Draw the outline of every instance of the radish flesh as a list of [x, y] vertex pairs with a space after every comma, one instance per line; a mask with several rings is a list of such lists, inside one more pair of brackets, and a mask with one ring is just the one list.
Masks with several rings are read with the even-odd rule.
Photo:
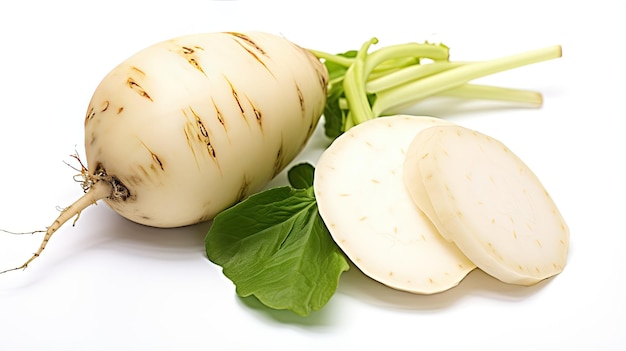
[[436, 118], [399, 115], [374, 119], [353, 127], [334, 141], [318, 160], [314, 180], [314, 189], [319, 212], [336, 243], [359, 269], [372, 278], [395, 289], [424, 294], [437, 293], [454, 287], [475, 267], [454, 244], [445, 240], [425, 215], [415, 205], [405, 188], [403, 180], [403, 166], [408, 146], [420, 130], [436, 125], [446, 125], [450, 123]]
[[481, 133], [456, 125], [439, 125], [423, 130], [417, 135], [408, 148], [404, 165], [404, 179], [407, 189], [416, 205], [425, 212], [442, 236], [454, 243], [480, 269], [506, 283], [531, 285], [561, 272], [565, 266], [569, 242], [569, 229], [551, 197], [530, 168], [502, 143]]

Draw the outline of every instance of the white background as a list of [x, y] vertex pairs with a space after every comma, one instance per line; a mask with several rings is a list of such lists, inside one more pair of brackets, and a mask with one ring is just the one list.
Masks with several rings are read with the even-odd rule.
[[[375, 283], [354, 269], [342, 276], [337, 293], [324, 309], [303, 320], [290, 312], [267, 310], [253, 299], [238, 299], [230, 282], [204, 255], [203, 239], [209, 224], [166, 230], [141, 226], [123, 219], [102, 204], [85, 210], [75, 227], [67, 225], [56, 234], [44, 254], [27, 269], [0, 276], [0, 350], [317, 350], [323, 348], [351, 350], [385, 349], [456, 350], [626, 350], [625, 230], [623, 225], [625, 197], [625, 35], [626, 1], [589, 1], [382, 1], [378, 2], [294, 1], [279, 3], [260, 1], [133, 1], [75, 2], [59, 1], [2, 1], [0, 14], [0, 228], [24, 231], [46, 228], [57, 214], [83, 192], [72, 178], [75, 172], [64, 164], [76, 150], [83, 155], [83, 121], [89, 99], [99, 81], [114, 66], [139, 49], [155, 42], [188, 33], [230, 30], [261, 30], [280, 34], [305, 47], [336, 53], [357, 47], [374, 35], [380, 39], [380, 46], [413, 41], [441, 41], [451, 47], [452, 60], [488, 59], [555, 44], [563, 45], [563, 58], [492, 76], [482, 82], [541, 91], [546, 101], [542, 109], [510, 108], [492, 104], [427, 101], [411, 111], [445, 117], [503, 141], [535, 171], [556, 202], [571, 229], [571, 245], [567, 268], [559, 276], [529, 288], [502, 284], [476, 270], [455, 289], [433, 296], [419, 296], [392, 290]], [[39, 246], [41, 235], [15, 236], [0, 232], [0, 271], [22, 263]], [[325, 141], [319, 132], [299, 160], [315, 162]], [[285, 184], [284, 173], [272, 185]]]

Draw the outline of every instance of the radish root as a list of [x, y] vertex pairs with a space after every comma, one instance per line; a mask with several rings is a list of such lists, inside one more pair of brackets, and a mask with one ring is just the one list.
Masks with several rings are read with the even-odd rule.
[[[0, 273], [1, 274], [17, 270], [26, 269], [33, 260], [40, 256], [52, 236], [62, 225], [75, 216], [77, 220], [81, 212], [89, 206], [95, 204], [98, 200], [106, 198], [112, 195], [114, 185], [105, 180], [100, 180], [102, 181], [89, 182], [89, 189], [84, 195], [68, 207], [64, 209], [54, 222], [47, 228], [42, 242], [39, 248], [25, 263], [20, 266], [2, 271]], [[35, 231], [30, 233], [44, 232], [42, 231]], [[25, 233], [13, 233], [16, 234], [27, 234]]]

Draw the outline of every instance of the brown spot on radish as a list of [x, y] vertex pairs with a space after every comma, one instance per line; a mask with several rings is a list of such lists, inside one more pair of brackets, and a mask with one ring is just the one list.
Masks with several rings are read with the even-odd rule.
[[185, 53], [190, 54], [194, 53], [197, 49], [198, 50], [204, 51], [204, 48], [196, 45], [192, 47], [184, 46], [182, 47], [185, 52]]
[[264, 50], [258, 45], [248, 36], [242, 33], [234, 32], [226, 32], [224, 33], [233, 36], [238, 39], [241, 40], [256, 50], [261, 54], [267, 56], [267, 54], [265, 50]]
[[198, 60], [196, 53], [196, 49], [203, 50], [201, 47], [196, 46], [192, 47], [186, 46], [182, 46], [178, 52], [192, 67], [200, 72], [204, 75], [206, 76], [206, 74], [204, 70], [198, 61]]
[[117, 113], [118, 115], [122, 113], [124, 111], [124, 107], [120, 107], [119, 109], [118, 107]]
[[102, 105], [101, 112], [106, 112], [110, 105], [110, 102], [108, 101], [104, 101]]
[[326, 68], [321, 62], [311, 51], [304, 49], [296, 44], [294, 43], [290, 43], [297, 52], [302, 54], [310, 61], [311, 65], [314, 69], [318, 79], [320, 86], [326, 96], [328, 85], [328, 76]]
[[[319, 69], [318, 71], [317, 69], [317, 74], [320, 85], [321, 86], [325, 96], [326, 95], [327, 95], [328, 84], [327, 77], [326, 79], [327, 75], [326, 72]], [[317, 62], [315, 63], [319, 63], [319, 62], [316, 57], [315, 59]], [[322, 67], [324, 66], [319, 66]]]
[[311, 123], [309, 123], [306, 139], [307, 140], [310, 138], [314, 131], [316, 126], [316, 122], [314, 118], [312, 120], [311, 118]]
[[214, 99], [212, 98], [211, 98], [213, 106], [214, 106], [216, 114], [216, 117], [218, 121], [226, 131], [227, 129], [227, 127], [223, 116]]
[[[269, 74], [275, 77], [273, 72], [259, 56], [257, 53], [261, 55], [268, 57], [267, 53], [249, 37], [243, 34], [234, 32], [227, 32], [225, 33], [234, 36], [234, 41], [251, 56], [252, 56], [254, 60], [262, 65]], [[255, 51], [258, 53], [253, 52]]]
[[[198, 140], [205, 145], [210, 156], [214, 159], [216, 158], [216, 153], [214, 148], [211, 142], [209, 133], [204, 124], [201, 117], [199, 116], [191, 106], [189, 106], [189, 110], [192, 114], [195, 120], [199, 133], [197, 136]], [[190, 142], [188, 137], [187, 132], [185, 132], [186, 137], [189, 144]], [[183, 109], [183, 114], [187, 115], [186, 113]]]
[[[205, 138], [208, 138], [209, 136], [207, 131], [202, 121], [199, 117], [199, 116], [194, 113], [196, 112], [191, 111], [193, 112], [196, 119], [196, 120], [200, 133], [201, 136]], [[202, 138], [201, 140], [203, 140]]]
[[[183, 115], [187, 122], [184, 124], [183, 133], [187, 142], [189, 149], [193, 156], [193, 158], [198, 169], [200, 169], [200, 163], [198, 159], [198, 155], [196, 152], [196, 147], [197, 143], [204, 144], [205, 146], [205, 141], [207, 138], [203, 137], [201, 129], [201, 124], [198, 123], [198, 117], [190, 106], [188, 109], [181, 110]], [[188, 113], [187, 110], [191, 111], [191, 117]]]
[[204, 75], [206, 76], [206, 74], [201, 66], [196, 59], [197, 58], [188, 58], [187, 60], [193, 67], [199, 71]]
[[[145, 178], [134, 175], [132, 175], [128, 177], [127, 180], [129, 184], [135, 186], [139, 185], [144, 182], [143, 181], [143, 179]], [[145, 175], [147, 176], [148, 174], [146, 170], [142, 167], [140, 167], [140, 171]]]
[[273, 173], [273, 177], [274, 177], [279, 174], [282, 170], [284, 166], [284, 147], [282, 143], [281, 141], [281, 143], [278, 150], [276, 154], [276, 158], [274, 164]]
[[247, 196], [249, 189], [250, 183], [246, 176], [244, 174], [244, 176], [237, 195], [236, 202], [239, 202], [243, 200]]
[[260, 127], [262, 127], [262, 116], [261, 111], [256, 108], [253, 106], [252, 106], [255, 116], [256, 119]]
[[162, 162], [156, 154], [153, 153], [151, 154], [153, 159], [159, 166], [161, 170], [164, 170], [164, 166]]
[[296, 89], [299, 101], [300, 109], [302, 113], [302, 117], [305, 117], [305, 110], [306, 112], [305, 105], [305, 100], [303, 96], [303, 94], [298, 84], [296, 84]]
[[145, 72], [144, 72], [140, 69], [135, 66], [131, 66], [130, 69], [135, 72], [140, 74], [141, 76], [145, 76]]
[[262, 130], [263, 126], [262, 122], [262, 114], [260, 110], [256, 108], [252, 101], [251, 101], [249, 97], [246, 96], [248, 103], [252, 109], [256, 120], [261, 130]]
[[89, 145], [92, 146], [93, 146], [96, 141], [97, 137], [96, 139], [96, 134], [93, 132], [90, 133], [90, 138]]
[[210, 155], [214, 160], [216, 157], [216, 153], [214, 147], [209, 143], [208, 145], [207, 143], [207, 148]]
[[212, 218], [214, 215], [210, 213], [208, 213], [199, 217], [195, 222], [198, 223], [204, 222]]
[[184, 135], [188, 145], [189, 149], [193, 155], [196, 163], [196, 165], [199, 169], [199, 163], [196, 156], [195, 149], [193, 145], [192, 139], [189, 134], [188, 132], [189, 126], [188, 128], [188, 124], [186, 124], [184, 129], [183, 130]]
[[95, 110], [93, 106], [90, 106], [85, 117], [85, 124], [95, 116]]
[[239, 98], [239, 95], [235, 88], [228, 78], [224, 77], [224, 78], [229, 85], [231, 89], [231, 93], [240, 111], [242, 116], [247, 123], [247, 120], [244, 109]]
[[[160, 158], [144, 143], [142, 142], [143, 147], [150, 153], [151, 157], [156, 164], [157, 165], [158, 165], [161, 170], [164, 171], [164, 164]], [[146, 175], [148, 175], [147, 172]]]
[[258, 55], [257, 55], [252, 51], [241, 44], [242, 43], [237, 42], [244, 50], [254, 58], [254, 60], [261, 64], [265, 69], [271, 75], [275, 78], [275, 76], [273, 72], [267, 66], [259, 57]]
[[148, 100], [153, 101], [153, 100], [147, 92], [131, 77], [130, 76], [127, 80], [127, 85], [134, 91], [141, 96], [148, 99]]

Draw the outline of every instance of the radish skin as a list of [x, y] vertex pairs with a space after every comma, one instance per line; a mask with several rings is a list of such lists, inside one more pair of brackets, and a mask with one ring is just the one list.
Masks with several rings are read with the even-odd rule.
[[483, 271], [506, 283], [525, 285], [532, 285], [561, 272], [566, 264], [569, 241], [569, 230], [556, 205], [535, 174], [515, 154], [499, 141], [478, 132], [459, 126], [434, 126], [419, 133], [408, 148], [404, 166], [404, 180], [412, 199], [427, 215], [445, 238], [455, 243], [464, 254]]
[[414, 204], [404, 185], [402, 169], [405, 157], [405, 151], [419, 130], [436, 125], [450, 123], [436, 118], [397, 115], [370, 120], [353, 127], [334, 141], [317, 162], [314, 180], [314, 188], [319, 212], [336, 243], [359, 269], [375, 280], [393, 288], [419, 294], [431, 294], [441, 292], [456, 286], [475, 266], [458, 249], [455, 245], [443, 239], [427, 217]]
[[64, 223], [101, 199], [121, 216], [138, 223], [158, 227], [175, 227], [189, 225], [212, 219], [216, 214], [261, 189], [299, 154], [314, 131], [322, 113], [326, 99], [328, 75], [326, 68], [312, 53], [279, 36], [260, 32], [224, 32], [189, 35], [161, 42], [140, 51], [120, 64], [107, 74], [94, 92], [84, 120], [87, 167], [83, 169], [85, 195], [66, 209], [47, 230], [40, 249], [22, 266], [7, 271], [26, 268], [31, 261], [40, 255], [53, 233]]
[[285, 167], [302, 149], [315, 128], [324, 107], [327, 76], [322, 64], [311, 54], [281, 37], [256, 32], [252, 33], [216, 33], [193, 35], [162, 42], [135, 54], [107, 75], [94, 93], [85, 121], [85, 144], [89, 170], [115, 176], [129, 191], [129, 198], [106, 198], [105, 202], [119, 214], [135, 222], [158, 227], [176, 227], [209, 220], [219, 212], [260, 189]]

